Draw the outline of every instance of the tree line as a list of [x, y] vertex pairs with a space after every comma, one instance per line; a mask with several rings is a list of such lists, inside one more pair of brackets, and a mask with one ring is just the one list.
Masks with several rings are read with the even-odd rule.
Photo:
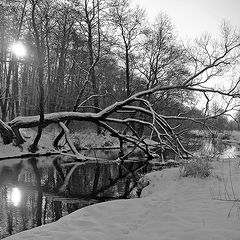
[[[138, 6], [133, 6], [129, 0], [64, 0], [60, 1], [48, 0], [3, 0], [0, 4], [0, 115], [3, 122], [11, 120], [18, 116], [40, 115], [39, 126], [39, 138], [44, 124], [44, 114], [58, 112], [92, 112], [97, 114], [110, 105], [128, 99], [140, 92], [145, 94], [138, 94], [144, 99], [132, 98], [131, 105], [121, 109], [113, 107], [116, 111], [110, 114], [116, 114], [122, 111], [129, 112], [127, 116], [130, 120], [126, 125], [141, 136], [144, 123], [149, 120], [144, 105], [152, 114], [154, 122], [156, 112], [168, 122], [178, 127], [179, 122], [188, 127], [190, 121], [197, 126], [209, 123], [216, 124], [215, 117], [221, 117], [221, 123], [230, 123], [224, 115], [231, 109], [237, 109], [237, 105], [239, 76], [238, 72], [233, 77], [225, 76], [226, 73], [233, 72], [238, 67], [239, 57], [240, 33], [224, 21], [222, 25], [219, 40], [212, 39], [209, 34], [205, 34], [189, 44], [183, 43], [178, 39], [169, 17], [160, 13], [153, 23], [149, 23], [146, 17], [144, 9]], [[25, 45], [27, 50], [27, 55], [21, 58], [15, 55], [11, 48], [11, 44], [20, 41]], [[226, 88], [213, 87], [208, 83], [213, 80], [218, 84], [220, 77], [224, 77], [229, 84]], [[220, 95], [223, 99], [219, 104], [213, 101], [213, 95]], [[132, 107], [140, 111], [133, 111]], [[201, 101], [205, 103], [198, 106]]]
[[[2, 1], [0, 8], [1, 13], [0, 26], [1, 37], [0, 68], [0, 82], [1, 86], [0, 99], [1, 113], [3, 121], [22, 115], [29, 115], [38, 114], [38, 107], [40, 87], [38, 81], [42, 81], [45, 112], [70, 111], [74, 105], [75, 101], [79, 98], [79, 102], [85, 100], [90, 96], [94, 95], [86, 105], [94, 105], [94, 112], [116, 101], [120, 101], [138, 91], [148, 89], [160, 84], [164, 86], [176, 82], [181, 82], [188, 75], [187, 64], [188, 60], [184, 53], [184, 49], [178, 44], [169, 18], [161, 14], [154, 24], [150, 25], [146, 22], [144, 10], [139, 7], [131, 7], [129, 1], [123, 0], [108, 1], [104, 0], [88, 1], [61, 1], [25, 0], [23, 1]], [[18, 59], [10, 49], [12, 43], [17, 41], [23, 42], [27, 49], [27, 55], [23, 58]], [[87, 106], [80, 106], [82, 112]], [[161, 98], [170, 98], [170, 96], [161, 96]]]

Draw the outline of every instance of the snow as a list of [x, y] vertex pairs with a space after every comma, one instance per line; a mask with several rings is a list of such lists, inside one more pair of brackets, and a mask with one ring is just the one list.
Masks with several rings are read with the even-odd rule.
[[240, 175], [239, 160], [228, 160], [224, 159], [214, 163], [214, 167], [213, 176], [204, 179], [196, 178], [186, 178], [180, 176], [179, 168], [173, 168], [149, 173], [146, 176], [150, 183], [142, 192], [141, 198], [125, 200], [118, 200], [96, 204], [80, 209], [69, 215], [62, 218], [56, 222], [52, 223], [17, 234], [6, 238], [8, 240], [26, 239], [45, 240], [66, 240], [94, 240], [98, 239], [107, 240], [168, 240], [172, 239], [183, 240], [205, 240], [209, 239], [226, 240], [240, 240], [240, 217], [238, 211], [240, 206], [230, 201], [225, 201], [227, 196], [226, 192], [227, 190], [230, 198], [234, 197], [232, 189], [234, 189], [235, 197], [239, 199], [240, 195], [240, 187], [239, 189]]
[[0, 157], [4, 158], [3, 157], [15, 156], [25, 153], [27, 153], [27, 149], [26, 151], [21, 151], [21, 149], [14, 146], [12, 144], [4, 145], [0, 143]]

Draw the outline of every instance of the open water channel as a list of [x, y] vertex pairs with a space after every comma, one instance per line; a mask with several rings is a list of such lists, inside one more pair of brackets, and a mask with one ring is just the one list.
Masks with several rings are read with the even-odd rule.
[[[41, 225], [55, 221], [64, 216], [80, 208], [103, 201], [122, 198], [137, 197], [130, 193], [141, 174], [151, 171], [151, 165], [147, 164], [144, 160], [139, 160], [141, 156], [133, 157], [132, 160], [125, 163], [124, 167], [120, 166], [110, 159], [116, 159], [116, 152], [108, 151], [103, 152], [94, 152], [96, 158], [100, 157], [109, 159], [109, 161], [95, 161], [82, 164], [77, 162], [71, 162], [71, 160], [61, 156], [8, 160], [4, 160], [0, 162], [0, 239], [15, 233]], [[202, 142], [192, 141], [191, 149], [200, 155], [202, 152], [223, 157], [232, 158], [237, 156], [238, 152], [238, 147], [215, 142], [210, 140], [207, 140]]]

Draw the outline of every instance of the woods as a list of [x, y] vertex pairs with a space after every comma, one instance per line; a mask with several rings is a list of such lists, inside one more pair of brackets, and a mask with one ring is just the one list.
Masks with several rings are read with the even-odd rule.
[[[226, 117], [230, 110], [238, 110], [239, 99], [239, 75], [240, 33], [226, 22], [222, 23], [219, 41], [206, 34], [192, 42], [187, 44], [180, 41], [174, 31], [170, 18], [161, 13], [152, 24], [147, 21], [144, 10], [125, 0], [85, 0], [77, 1], [71, 0], [58, 2], [44, 0], [6, 1], [0, 3], [0, 34], [1, 38], [0, 63], [0, 129], [4, 144], [10, 144], [14, 139], [16, 144], [20, 144], [24, 141], [18, 129], [25, 128], [38, 127], [38, 133], [29, 150], [35, 153], [43, 128], [53, 123], [61, 126], [62, 132], [54, 141], [53, 146], [58, 149], [58, 143], [62, 136], [67, 133], [70, 121], [88, 121], [96, 124], [99, 135], [103, 129], [119, 139], [119, 146], [123, 141], [128, 142], [141, 149], [151, 159], [151, 154], [144, 140], [147, 135], [159, 142], [161, 148], [170, 148], [180, 156], [188, 154], [181, 143], [180, 138], [185, 129], [205, 127], [211, 129], [222, 126], [227, 129], [231, 121]], [[11, 49], [12, 43], [22, 42], [26, 49], [26, 56], [19, 56]]]
[[100, 0], [0, 0], [0, 238], [13, 239], [146, 239], [239, 239], [240, 182], [240, 41], [239, 0], [216, 1]]

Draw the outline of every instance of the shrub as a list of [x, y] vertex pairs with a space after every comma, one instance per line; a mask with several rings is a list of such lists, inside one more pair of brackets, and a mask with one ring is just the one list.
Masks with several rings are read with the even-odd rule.
[[195, 157], [192, 159], [183, 163], [181, 168], [180, 169], [180, 175], [183, 177], [196, 177], [205, 178], [211, 175], [213, 167], [212, 168], [211, 160], [209, 157], [205, 156], [203, 157]]
[[231, 134], [228, 132], [224, 132], [221, 136], [220, 134], [220, 138], [223, 140], [230, 140], [231, 138]]
[[71, 137], [76, 148], [78, 149], [87, 148], [91, 149], [92, 148], [99, 148], [110, 147], [115, 146], [113, 145], [119, 146], [119, 144], [118, 139], [113, 137], [108, 134], [102, 134], [98, 135], [97, 133], [89, 132], [77, 132], [73, 134], [71, 134]]

